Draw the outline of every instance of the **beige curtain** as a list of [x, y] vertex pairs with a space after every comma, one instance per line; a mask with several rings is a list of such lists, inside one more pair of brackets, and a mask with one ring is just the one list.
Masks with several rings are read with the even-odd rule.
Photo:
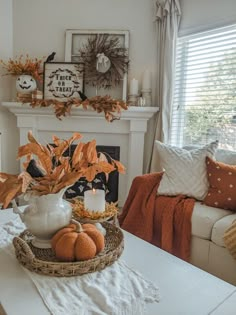
[[[155, 100], [160, 109], [157, 119], [156, 126], [155, 125], [153, 144], [156, 139], [168, 144], [170, 130], [172, 106], [174, 76], [175, 62], [176, 42], [181, 13], [179, 0], [156, 0], [156, 14], [155, 21], [156, 25], [157, 47], [157, 70], [156, 95]], [[152, 146], [151, 155], [149, 164], [148, 164], [146, 172], [159, 170], [155, 153]]]

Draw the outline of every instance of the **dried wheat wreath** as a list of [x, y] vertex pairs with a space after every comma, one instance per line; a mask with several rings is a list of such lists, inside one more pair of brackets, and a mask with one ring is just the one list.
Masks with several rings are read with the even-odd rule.
[[85, 83], [92, 86], [96, 86], [100, 88], [104, 88], [108, 89], [119, 84], [123, 77], [126, 72], [127, 74], [129, 61], [128, 58], [128, 52], [127, 48], [121, 47], [119, 38], [108, 34], [95, 34], [97, 35], [88, 38], [87, 41], [79, 51], [79, 61], [84, 63], [85, 77]]

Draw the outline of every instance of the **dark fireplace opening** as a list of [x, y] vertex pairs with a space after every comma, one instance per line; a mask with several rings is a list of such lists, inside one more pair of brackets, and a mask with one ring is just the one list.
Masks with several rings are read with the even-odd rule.
[[[92, 188], [105, 190], [106, 194], [106, 201], [110, 203], [111, 202], [116, 202], [118, 199], [118, 194], [119, 174], [116, 170], [106, 176], [105, 173], [101, 173], [97, 174], [95, 178], [92, 182], [88, 182], [85, 178], [82, 178], [78, 181], [65, 192], [65, 198], [70, 199], [79, 196], [83, 197], [86, 190], [91, 190]], [[106, 157], [109, 163], [111, 158], [120, 161], [120, 146], [107, 146], [99, 145], [95, 147], [97, 148], [98, 155], [101, 151]], [[75, 145], [71, 145], [70, 149], [64, 153], [67, 157], [70, 153], [72, 156], [76, 146]]]

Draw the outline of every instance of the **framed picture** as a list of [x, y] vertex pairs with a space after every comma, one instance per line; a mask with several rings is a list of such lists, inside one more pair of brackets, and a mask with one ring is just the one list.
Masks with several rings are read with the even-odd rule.
[[83, 79], [84, 67], [82, 63], [64, 62], [49, 62], [44, 64], [44, 84], [43, 89], [44, 99], [57, 99], [61, 101], [65, 101], [69, 98], [80, 97], [79, 92], [83, 92]]
[[84, 92], [87, 97], [92, 97], [98, 95], [111, 95], [113, 98], [120, 99], [127, 102], [127, 78], [129, 58], [129, 31], [123, 30], [66, 30], [65, 53], [65, 62], [82, 62], [84, 65]]

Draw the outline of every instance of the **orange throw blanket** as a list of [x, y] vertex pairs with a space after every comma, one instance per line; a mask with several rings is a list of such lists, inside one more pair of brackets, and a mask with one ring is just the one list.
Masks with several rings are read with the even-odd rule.
[[119, 222], [122, 228], [135, 235], [171, 253], [184, 260], [188, 261], [190, 257], [191, 225], [191, 218], [195, 200], [187, 197], [183, 195], [179, 195], [175, 197], [161, 196], [157, 196], [157, 190], [163, 173], [153, 173], [139, 176], [134, 179], [131, 187], [121, 215], [119, 217]]

